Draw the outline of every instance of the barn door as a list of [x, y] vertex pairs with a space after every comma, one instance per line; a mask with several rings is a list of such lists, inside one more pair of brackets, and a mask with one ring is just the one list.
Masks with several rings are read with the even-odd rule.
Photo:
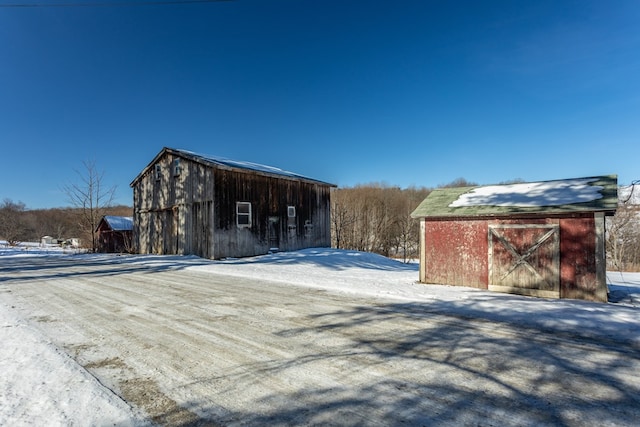
[[279, 216], [271, 216], [267, 219], [269, 224], [268, 228], [269, 250], [271, 251], [278, 250], [280, 245], [280, 240], [279, 235], [280, 237], [279, 226]]
[[199, 202], [193, 203], [191, 207], [191, 222], [192, 228], [190, 237], [192, 242], [190, 248], [188, 249], [188, 253], [197, 255], [203, 258], [211, 258], [212, 254], [211, 247], [212, 225], [212, 201], [203, 201]]
[[529, 225], [489, 225], [489, 290], [552, 298], [559, 298], [560, 294], [559, 267], [559, 225], [551, 225], [531, 224]]
[[165, 210], [163, 213], [163, 223], [164, 227], [163, 234], [163, 254], [170, 255], [177, 254], [177, 210]]

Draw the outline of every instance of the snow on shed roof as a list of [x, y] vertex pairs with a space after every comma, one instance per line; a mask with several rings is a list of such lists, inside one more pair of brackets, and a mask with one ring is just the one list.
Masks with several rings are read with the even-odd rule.
[[105, 221], [113, 231], [129, 231], [133, 230], [133, 217], [113, 216], [108, 216], [108, 215], [103, 218]]
[[198, 162], [208, 164], [215, 166], [252, 171], [268, 175], [308, 181], [330, 186], [335, 187], [336, 185], [315, 179], [276, 167], [245, 161], [239, 161], [217, 156], [208, 155], [196, 153], [188, 150], [171, 148], [165, 147], [139, 175], [134, 180], [131, 184], [132, 187], [145, 172], [149, 168], [165, 153], [169, 153]]
[[492, 216], [534, 213], [559, 213], [597, 211], [614, 212], [617, 206], [617, 175], [523, 183], [474, 187], [451, 188], [434, 190], [416, 209], [411, 215], [415, 218], [423, 217]]

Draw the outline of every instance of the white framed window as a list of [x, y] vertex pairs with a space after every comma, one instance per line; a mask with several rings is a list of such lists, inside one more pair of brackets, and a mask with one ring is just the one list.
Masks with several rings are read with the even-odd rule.
[[156, 164], [155, 167], [155, 178], [156, 180], [160, 180], [162, 176], [162, 169], [160, 164]]
[[179, 158], [175, 158], [173, 162], [173, 173], [174, 177], [180, 175], [182, 170], [180, 163], [180, 159]]
[[296, 214], [296, 210], [295, 206], [288, 206], [287, 211], [288, 217], [291, 218], [295, 218]]
[[236, 223], [238, 228], [246, 228], [251, 227], [252, 223], [251, 218], [251, 202], [236, 202]]

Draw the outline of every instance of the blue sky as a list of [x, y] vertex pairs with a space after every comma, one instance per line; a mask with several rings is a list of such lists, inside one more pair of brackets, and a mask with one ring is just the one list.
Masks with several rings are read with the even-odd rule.
[[[640, 2], [633, 0], [526, 1], [330, 0], [242, 0], [196, 4], [135, 5], [141, 1], [127, 0], [128, 6], [0, 7], [0, 143], [1, 147], [0, 198], [24, 202], [29, 209], [70, 205], [61, 187], [79, 180], [84, 161], [93, 161], [104, 174], [103, 185], [117, 187], [117, 202], [132, 205], [130, 183], [164, 146], [275, 166], [344, 187], [375, 182], [398, 186], [437, 186], [461, 178], [487, 185], [518, 178], [530, 181], [617, 174], [621, 185], [640, 178]], [[86, 0], [0, 0], [0, 5], [90, 2]]]

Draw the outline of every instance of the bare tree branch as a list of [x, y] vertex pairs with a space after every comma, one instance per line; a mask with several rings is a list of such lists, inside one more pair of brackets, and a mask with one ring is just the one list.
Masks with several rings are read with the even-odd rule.
[[116, 186], [103, 189], [104, 172], [97, 170], [94, 160], [83, 161], [84, 172], [76, 171], [81, 180], [77, 183], [73, 183], [66, 185], [63, 189], [67, 196], [70, 203], [75, 207], [79, 209], [79, 224], [86, 236], [90, 236], [91, 242], [91, 250], [95, 253], [97, 246], [97, 233], [96, 229], [100, 220], [104, 216], [106, 208], [112, 205], [115, 196]]

